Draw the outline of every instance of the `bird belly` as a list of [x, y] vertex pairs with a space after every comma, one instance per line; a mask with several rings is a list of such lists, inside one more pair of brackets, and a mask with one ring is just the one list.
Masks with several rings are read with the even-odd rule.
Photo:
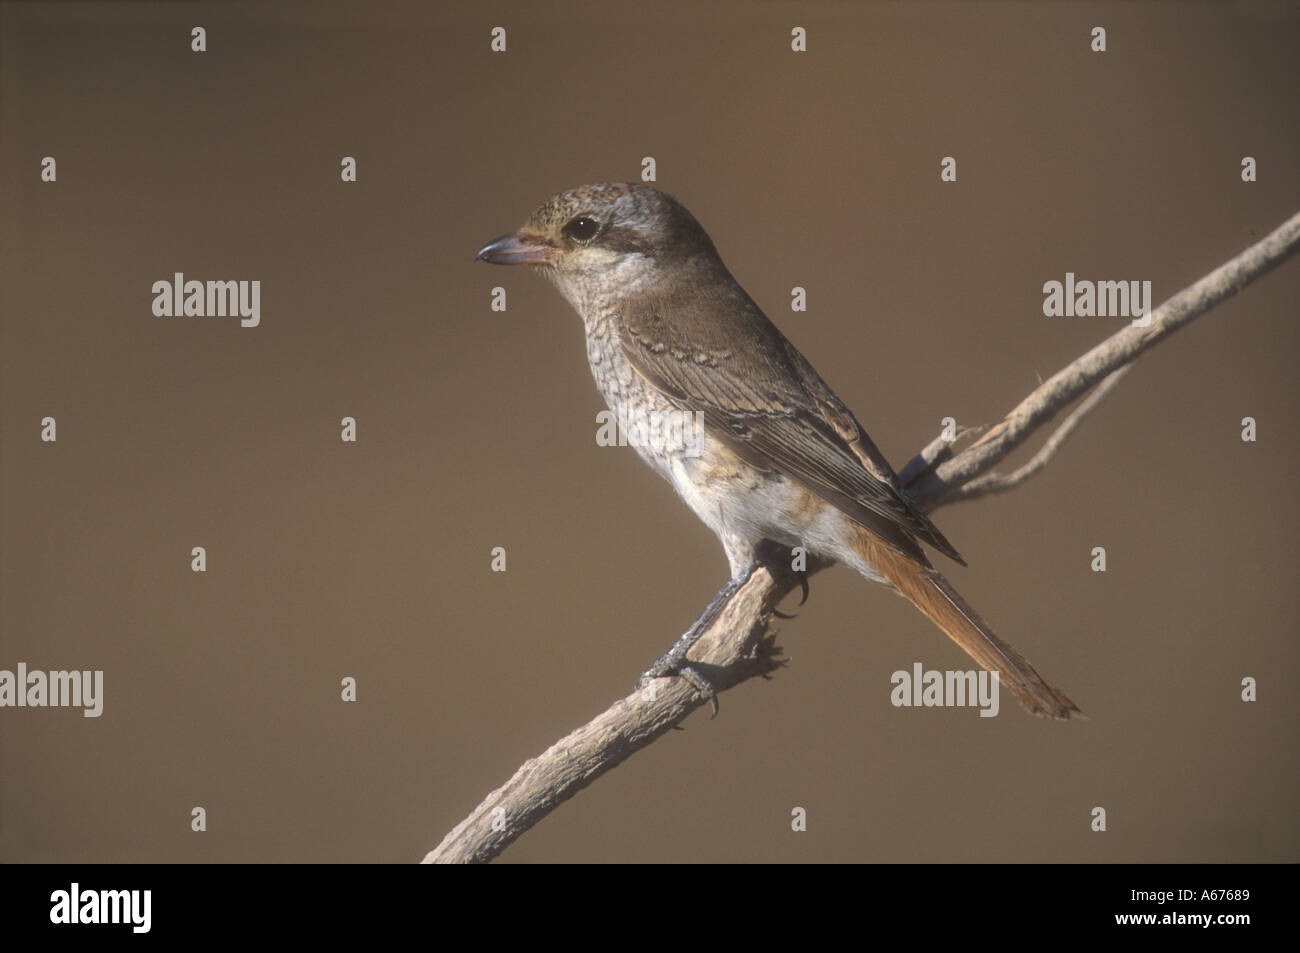
[[767, 538], [788, 547], [803, 546], [811, 555], [844, 563], [875, 582], [886, 581], [850, 544], [855, 537], [852, 521], [839, 510], [782, 473], [754, 468], [718, 439], [676, 415], [686, 414], [640, 377], [621, 352], [608, 322], [593, 319], [587, 322], [588, 359], [597, 387], [642, 459], [671, 483], [680, 497], [721, 540], [734, 579], [754, 563], [758, 543]]
[[720, 537], [735, 576], [753, 563], [758, 542], [767, 538], [789, 548], [803, 547], [808, 555], [844, 563], [873, 581], [885, 583], [884, 577], [854, 549], [855, 525], [846, 514], [782, 473], [757, 469], [743, 460], [722, 442], [710, 437], [705, 439], [700, 455], [674, 461], [667, 476], [685, 502]]

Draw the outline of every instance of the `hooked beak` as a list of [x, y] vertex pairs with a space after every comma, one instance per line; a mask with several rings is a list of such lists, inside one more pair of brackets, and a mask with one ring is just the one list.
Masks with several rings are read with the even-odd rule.
[[553, 265], [555, 249], [541, 237], [521, 231], [517, 231], [500, 237], [490, 242], [479, 250], [475, 257], [475, 261], [483, 260], [495, 264], [513, 265], [518, 264]]

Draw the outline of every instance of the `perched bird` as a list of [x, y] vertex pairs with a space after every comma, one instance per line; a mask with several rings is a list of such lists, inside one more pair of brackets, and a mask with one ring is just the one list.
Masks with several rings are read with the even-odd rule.
[[701, 620], [642, 677], [682, 674], [706, 692], [709, 686], [686, 663], [686, 653], [713, 613], [746, 581], [757, 564], [759, 544], [765, 539], [852, 567], [868, 579], [891, 586], [910, 601], [1035, 714], [1064, 719], [1081, 714], [1075, 704], [997, 636], [926, 557], [921, 542], [965, 565], [960, 555], [903, 490], [894, 471], [849, 410], [729, 273], [705, 230], [675, 198], [645, 184], [599, 184], [560, 193], [535, 210], [522, 227], [483, 246], [475, 260], [537, 266], [583, 319], [591, 371], [607, 404], [631, 429], [649, 432], [667, 415], [687, 413], [704, 423], [699, 441], [641, 440], [632, 445], [719, 537], [730, 564], [731, 578]]

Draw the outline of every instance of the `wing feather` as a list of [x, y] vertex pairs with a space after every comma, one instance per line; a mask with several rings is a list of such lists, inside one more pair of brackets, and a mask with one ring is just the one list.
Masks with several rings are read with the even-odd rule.
[[[734, 282], [711, 285], [723, 291], [685, 301], [642, 299], [625, 307], [618, 322], [623, 352], [637, 373], [681, 409], [702, 412], [706, 429], [753, 466], [787, 475], [905, 552], [919, 554], [918, 538], [964, 565], [962, 557], [900, 487], [896, 474], [848, 409], [803, 357]], [[685, 328], [671, 317], [682, 307], [707, 307], [724, 318]]]

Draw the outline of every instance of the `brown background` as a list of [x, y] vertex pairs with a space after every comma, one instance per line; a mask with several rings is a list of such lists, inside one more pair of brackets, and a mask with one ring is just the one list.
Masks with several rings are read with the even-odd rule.
[[[737, 278], [818, 367], [898, 466], [936, 433], [941, 417], [991, 423], [1047, 375], [1120, 326], [1114, 318], [1045, 319], [1040, 286], [1052, 278], [1151, 279], [1158, 302], [1266, 233], [1297, 209], [1296, 5], [746, 5], [742, 7], [496, 4], [490, 14], [421, 5], [323, 11], [310, 4], [8, 4], [3, 7], [3, 384], [0, 667], [104, 669], [105, 715], [94, 721], [70, 710], [0, 710], [0, 857], [8, 861], [414, 861], [528, 757], [620, 697], [726, 579], [720, 545], [633, 452], [595, 445], [595, 393], [576, 316], [537, 275], [470, 264], [473, 252], [555, 192], [587, 182], [637, 178], [642, 155], [709, 230]], [[1296, 355], [1300, 263], [1291, 262], [1154, 350], [1039, 478], [1012, 494], [939, 511], [937, 521], [972, 565], [944, 567], [973, 604], [1088, 712], [1089, 722], [1059, 725], [1024, 716], [1004, 693], [1002, 714], [891, 708], [889, 673], [902, 667], [968, 668], [967, 658], [904, 602], [838, 568], [814, 579], [811, 601], [779, 639], [793, 662], [769, 683], [749, 683], [576, 797], [506, 852], [505, 860], [1297, 861]], [[153, 317], [151, 284], [177, 271], [202, 279], [261, 279], [263, 322]], [[358, 157], [360, 182], [339, 183], [341, 156]], [[789, 52], [791, 26], [808, 28], [810, 52]], [[1108, 28], [1109, 53], [1089, 52], [1091, 26]], [[359, 443], [339, 442], [342, 416], [359, 419]], [[939, 183], [942, 156], [958, 157], [958, 183]], [[209, 52], [189, 52], [191, 26], [207, 27]], [[58, 159], [58, 184], [38, 181], [43, 155]], [[1258, 158], [1259, 182], [1240, 182], [1241, 156]], [[359, 679], [359, 702], [339, 701], [342, 676]], [[808, 312], [789, 311], [791, 286], [808, 288]], [[505, 55], [488, 52], [494, 25], [509, 29]], [[488, 310], [493, 285], [509, 289], [509, 311]], [[57, 444], [38, 440], [44, 415], [58, 418]], [[194, 545], [208, 548], [208, 573], [188, 569]], [[192, 806], [208, 809], [209, 831], [189, 831]], [[1245, 675], [1259, 679], [1258, 703], [1238, 699]], [[1244, 415], [1259, 419], [1259, 442], [1240, 441]], [[488, 571], [496, 545], [508, 548], [508, 573]], [[1094, 805], [1108, 809], [1109, 832], [1089, 830]], [[790, 832], [792, 807], [808, 809], [808, 832]], [[1088, 569], [1096, 545], [1108, 548], [1109, 572]]]

